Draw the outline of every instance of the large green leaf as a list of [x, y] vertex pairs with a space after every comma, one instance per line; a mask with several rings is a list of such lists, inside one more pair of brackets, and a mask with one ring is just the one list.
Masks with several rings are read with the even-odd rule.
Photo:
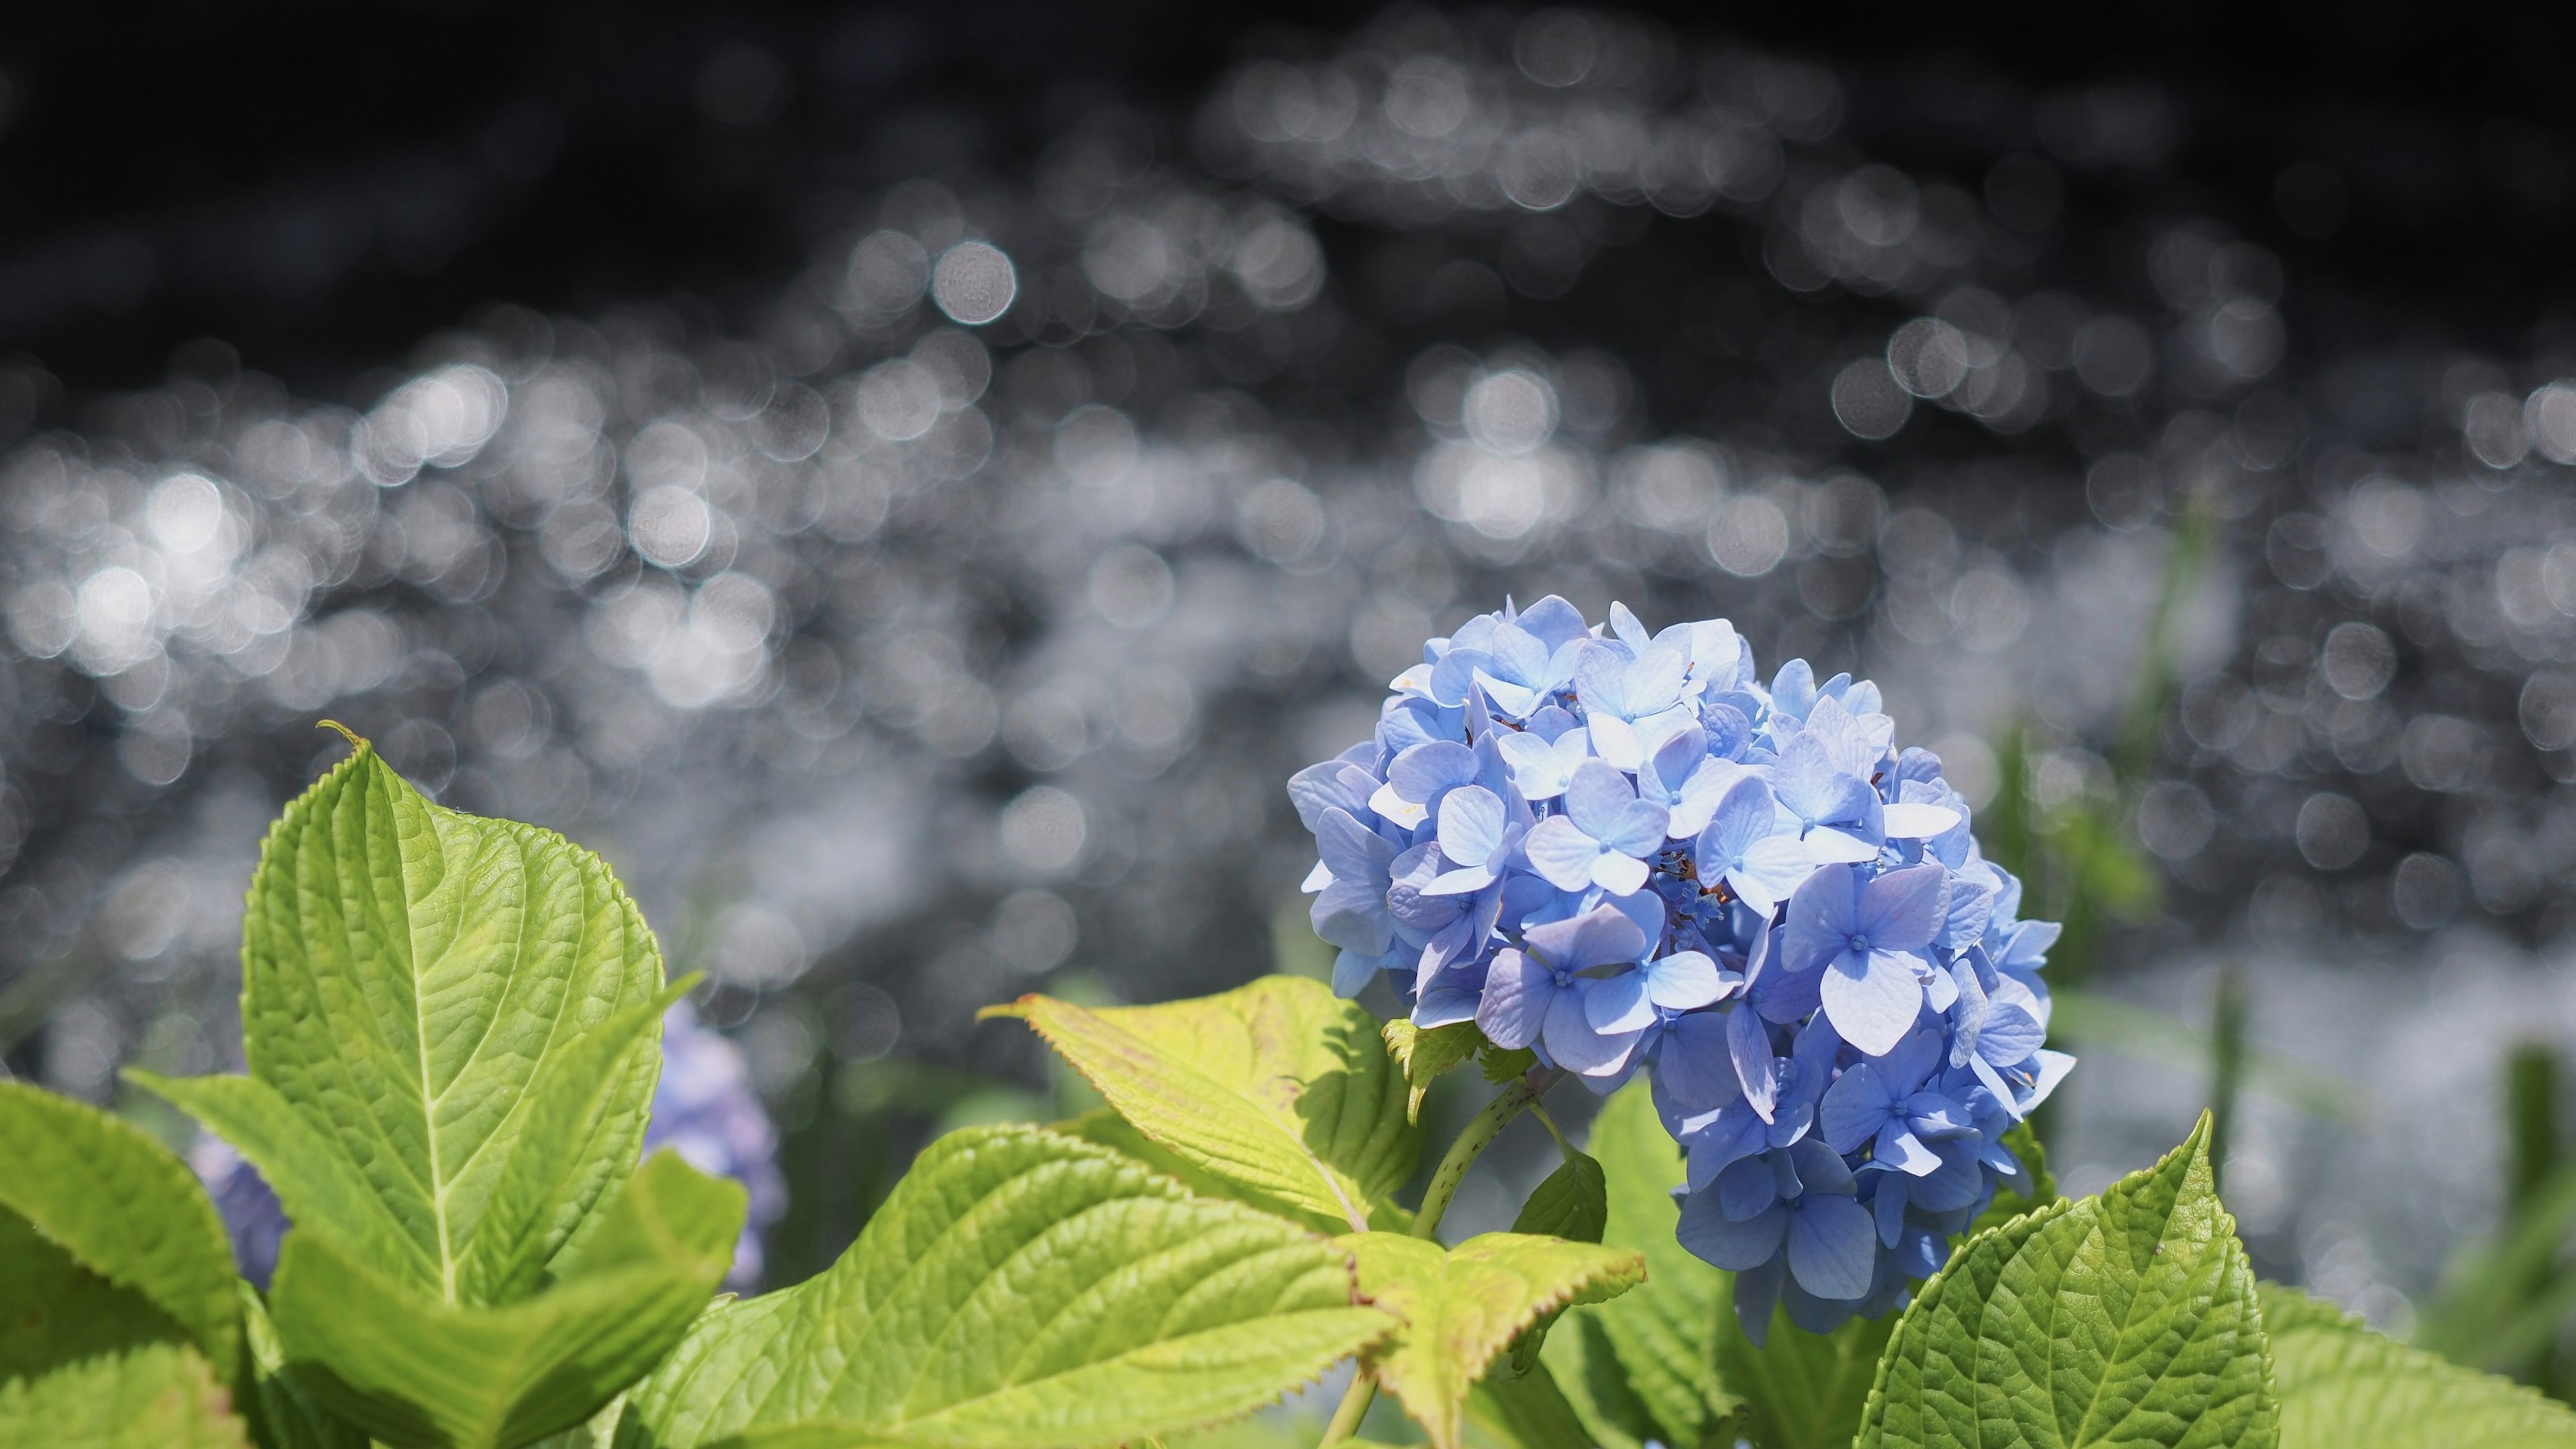
[[1300, 977], [1270, 976], [1217, 996], [1150, 1006], [1092, 1011], [1034, 994], [986, 1013], [1023, 1018], [1074, 1065], [1141, 1132], [1215, 1175], [1246, 1187], [1314, 1227], [1367, 1229], [1371, 1204], [1407, 1182], [1420, 1158], [1420, 1132], [1408, 1117], [1404, 1076], [1390, 1060], [1373, 1016], [1354, 1003], [1339, 1001], [1324, 984]]
[[2462, 1367], [2375, 1333], [2331, 1304], [2267, 1283], [2260, 1292], [2280, 1398], [2281, 1449], [2560, 1449], [2576, 1444], [2576, 1412], [2508, 1379]]
[[155, 1342], [69, 1364], [41, 1376], [0, 1381], [0, 1449], [249, 1449], [243, 1422], [231, 1414], [229, 1396], [206, 1359], [188, 1345]]
[[2279, 1413], [2253, 1275], [2212, 1183], [2206, 1115], [2188, 1139], [2157, 1166], [2116, 1183], [2097, 1198], [2055, 1204], [1974, 1239], [1927, 1283], [1899, 1323], [1872, 1390], [1857, 1448], [1979, 1446], [2003, 1442], [2049, 1449], [2108, 1443], [2271, 1449], [2279, 1436]]
[[[109, 1284], [139, 1296], [185, 1331], [227, 1380], [239, 1362], [240, 1344], [234, 1265], [221, 1219], [186, 1164], [139, 1129], [95, 1108], [14, 1081], [0, 1081], [0, 1218], [0, 1248], [0, 1345], [24, 1331], [27, 1313], [43, 1314], [50, 1325], [27, 1350], [62, 1353], [66, 1335], [123, 1334], [117, 1322], [147, 1338], [160, 1336], [148, 1320], [100, 1289]], [[103, 1281], [96, 1289], [62, 1273], [65, 1260]], [[0, 1373], [8, 1372], [19, 1351], [0, 1347]], [[56, 1280], [42, 1286], [21, 1276], [39, 1274]], [[50, 1253], [24, 1240], [31, 1234], [44, 1239]], [[101, 1310], [87, 1316], [77, 1303]]]
[[1688, 1253], [1675, 1238], [1678, 1210], [1670, 1192], [1685, 1180], [1681, 1153], [1657, 1117], [1648, 1085], [1641, 1077], [1610, 1097], [1592, 1124], [1589, 1152], [1603, 1168], [1608, 1199], [1604, 1244], [1643, 1253], [1648, 1268], [1645, 1285], [1607, 1304], [1573, 1309], [1549, 1334], [1542, 1357], [1576, 1411], [1603, 1445], [1627, 1449], [1649, 1439], [1677, 1449], [1734, 1442], [1723, 1426], [1738, 1402], [1715, 1368], [1714, 1338], [1721, 1319], [1731, 1316], [1728, 1276]]
[[1356, 1254], [1361, 1292], [1403, 1320], [1403, 1327], [1366, 1357], [1368, 1369], [1424, 1427], [1436, 1449], [1453, 1449], [1460, 1443], [1468, 1390], [1521, 1331], [1543, 1314], [1575, 1303], [1604, 1302], [1636, 1286], [1646, 1274], [1643, 1255], [1589, 1244], [1515, 1233], [1482, 1233], [1451, 1249], [1408, 1235], [1369, 1232], [1340, 1239]]
[[271, 1293], [276, 1330], [290, 1374], [315, 1400], [390, 1445], [509, 1449], [582, 1422], [660, 1362], [700, 1313], [726, 1270], [743, 1217], [744, 1195], [738, 1184], [701, 1175], [667, 1151], [646, 1162], [604, 1206], [598, 1225], [547, 1291], [501, 1308], [459, 1307], [436, 1301], [352, 1258], [325, 1233], [302, 1228], [286, 1239]]
[[[272, 1120], [281, 1106], [306, 1129], [295, 1133], [276, 1123], [236, 1145], [277, 1184], [335, 1181], [329, 1229], [394, 1280], [451, 1305], [490, 1304], [528, 1287], [527, 1256], [561, 1251], [636, 1158], [658, 1069], [658, 1023], [649, 1023], [610, 1067], [571, 1143], [547, 1164], [557, 1175], [544, 1202], [495, 1213], [495, 1198], [530, 1121], [541, 1110], [546, 1062], [586, 1032], [655, 997], [662, 987], [660, 954], [641, 916], [600, 858], [534, 826], [467, 815], [430, 803], [354, 736], [355, 752], [289, 806], [265, 842], [245, 910], [243, 1020], [251, 1079], [268, 1089], [257, 1112]], [[382, 1211], [341, 1202], [352, 1179], [364, 1182]]]
[[1394, 1320], [1355, 1303], [1348, 1252], [1271, 1215], [1200, 1196], [1118, 1153], [1044, 1129], [987, 1126], [953, 1133], [928, 1148], [836, 1265], [797, 1287], [713, 1310], [631, 1400], [620, 1444], [695, 1449], [749, 1431], [809, 1426], [815, 1434], [1027, 1449], [1105, 1444], [1172, 1432], [1242, 1414], [1386, 1335]]
[[1827, 1335], [1812, 1334], [1796, 1326], [1777, 1308], [1763, 1346], [1753, 1346], [1730, 1312], [1717, 1328], [1717, 1362], [1727, 1388], [1742, 1399], [1734, 1429], [1758, 1449], [1848, 1449], [1860, 1425], [1881, 1354], [1894, 1329], [1894, 1318], [1852, 1319]]

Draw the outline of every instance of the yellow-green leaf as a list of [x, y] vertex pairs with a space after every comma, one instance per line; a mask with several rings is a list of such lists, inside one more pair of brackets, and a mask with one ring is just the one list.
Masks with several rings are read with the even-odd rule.
[[1424, 1031], [1408, 1019], [1399, 1018], [1383, 1023], [1380, 1033], [1407, 1081], [1407, 1121], [1418, 1122], [1422, 1104], [1433, 1081], [1473, 1055], [1487, 1043], [1474, 1022], [1461, 1022]]
[[986, 1013], [1024, 1019], [1101, 1091], [1115, 1109], [1151, 1139], [1314, 1227], [1365, 1230], [1372, 1203], [1405, 1183], [1420, 1158], [1420, 1132], [1407, 1118], [1403, 1083], [1367, 1010], [1334, 997], [1322, 982], [1274, 975], [1216, 996], [1152, 1006], [1090, 1010], [1035, 994]]
[[1484, 1233], [1445, 1251], [1437, 1244], [1405, 1235], [1369, 1233], [1342, 1238], [1357, 1260], [1361, 1292], [1403, 1320], [1403, 1327], [1365, 1358], [1369, 1370], [1424, 1427], [1436, 1449], [1460, 1445], [1468, 1391], [1513, 1338], [1540, 1315], [1575, 1303], [1606, 1302], [1642, 1282], [1647, 1268], [1642, 1255], [1594, 1245], [1513, 1233]]

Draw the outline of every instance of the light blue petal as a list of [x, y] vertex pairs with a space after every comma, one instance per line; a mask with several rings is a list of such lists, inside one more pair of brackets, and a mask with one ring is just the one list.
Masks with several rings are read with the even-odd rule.
[[1566, 816], [1552, 816], [1539, 822], [1523, 843], [1523, 850], [1534, 872], [1561, 891], [1579, 892], [1591, 885], [1594, 863], [1603, 853], [1598, 843]]
[[1873, 949], [1856, 969], [1851, 956], [1838, 957], [1827, 967], [1819, 984], [1824, 1013], [1840, 1037], [1867, 1056], [1882, 1056], [1892, 1049], [1913, 1026], [1922, 1006], [1923, 993], [1907, 956]]
[[1664, 957], [1652, 963], [1645, 972], [1646, 989], [1653, 1005], [1671, 1010], [1685, 1011], [1708, 1005], [1718, 1000], [1726, 984], [1714, 959], [1702, 952], [1686, 951]]
[[1759, 914], [1769, 915], [1781, 900], [1791, 897], [1821, 865], [1805, 842], [1784, 834], [1756, 840], [1742, 853], [1740, 865], [1725, 874], [1726, 881], [1742, 900]]
[[1773, 1120], [1777, 1098], [1777, 1068], [1759, 1012], [1745, 1004], [1725, 1013], [1727, 1054], [1740, 1092], [1766, 1124]]
[[1654, 1008], [1649, 996], [1649, 976], [1644, 970], [1630, 970], [1605, 979], [1586, 979], [1579, 983], [1587, 1024], [1596, 1032], [1624, 1032], [1641, 1030], [1656, 1021]]
[[1591, 874], [1591, 881], [1613, 895], [1630, 896], [1639, 892], [1648, 879], [1649, 871], [1644, 861], [1630, 855], [1605, 851], [1595, 859]]
[[1948, 871], [1936, 863], [1889, 871], [1869, 883], [1859, 901], [1859, 926], [1874, 948], [1902, 951], [1918, 951], [1928, 947], [1945, 916]]
[[1440, 805], [1438, 839], [1442, 853], [1457, 867], [1481, 867], [1489, 865], [1501, 847], [1507, 811], [1501, 798], [1479, 784], [1451, 789]]
[[1487, 1038], [1506, 1049], [1525, 1048], [1539, 1038], [1557, 991], [1552, 973], [1519, 950], [1505, 948], [1492, 963], [1474, 1018]]

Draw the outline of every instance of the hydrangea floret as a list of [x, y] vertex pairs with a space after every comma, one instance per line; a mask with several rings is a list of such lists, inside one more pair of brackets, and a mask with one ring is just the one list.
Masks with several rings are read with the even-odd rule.
[[1791, 659], [1762, 684], [1750, 646], [1726, 620], [1681, 623], [1653, 633], [1619, 603], [1602, 627], [1555, 596], [1471, 619], [1394, 679], [1373, 738], [1294, 776], [1289, 791], [1321, 857], [1308, 880], [1314, 929], [1338, 950], [1333, 986], [1351, 998], [1381, 979], [1420, 1029], [1472, 1021], [1498, 1048], [1522, 1049], [1604, 1094], [1643, 1070], [1665, 1126], [1688, 1153], [1678, 1236], [1687, 1249], [1737, 1276], [1734, 1300], [1746, 1332], [1760, 1343], [1777, 1304], [1810, 1332], [1900, 1307], [2003, 1184], [2027, 1190], [2025, 1167], [2002, 1139], [2061, 1081], [2074, 1059], [2043, 1046], [2051, 1006], [2040, 969], [2058, 926], [2019, 918], [2021, 883], [1980, 854], [1966, 803], [1928, 750], [1898, 747], [1877, 686]]

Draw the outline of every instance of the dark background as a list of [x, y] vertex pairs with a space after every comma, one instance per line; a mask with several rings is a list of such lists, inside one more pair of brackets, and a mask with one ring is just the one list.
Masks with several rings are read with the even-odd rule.
[[[68, 398], [156, 381], [180, 343], [219, 335], [298, 392], [364, 405], [401, 349], [490, 299], [578, 311], [614, 300], [683, 290], [731, 313], [749, 307], [886, 181], [961, 165], [1008, 176], [1064, 125], [1113, 101], [1168, 118], [1247, 51], [1293, 51], [1361, 23], [1380, 7], [965, 3], [928, 6], [173, 4], [24, 8], [0, 51], [0, 349], [33, 354]], [[2148, 79], [2180, 103], [2183, 134], [2155, 175], [2068, 199], [2074, 212], [2202, 210], [2276, 249], [2298, 277], [2291, 327], [2308, 347], [2385, 343], [2425, 327], [2472, 346], [2520, 350], [2565, 318], [2576, 145], [2570, 143], [2569, 12], [2380, 4], [2320, 5], [1665, 7], [1667, 24], [1830, 60], [1854, 83], [1842, 140], [1901, 167], [1973, 172], [2029, 123], [2029, 96], [2072, 84]], [[2345, 185], [2340, 223], [2291, 227], [2273, 194], [2285, 167], [2325, 164]]]

